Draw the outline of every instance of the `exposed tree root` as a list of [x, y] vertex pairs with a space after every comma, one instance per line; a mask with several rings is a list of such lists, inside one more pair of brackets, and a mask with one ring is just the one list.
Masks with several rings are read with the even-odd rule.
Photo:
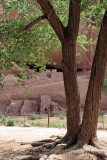
[[84, 145], [83, 147], [84, 151], [86, 151], [88, 153], [94, 154], [99, 156], [102, 157], [107, 158], [107, 150], [97, 149], [97, 148], [90, 145]]
[[67, 142], [66, 144], [66, 148], [70, 146], [75, 145], [75, 140], [71, 137], [70, 137]]
[[[107, 151], [103, 149], [98, 147], [100, 143], [98, 141], [92, 142], [91, 141], [91, 145], [85, 144], [81, 141], [75, 144], [75, 145], [72, 143], [73, 141], [67, 141], [67, 137], [65, 136], [61, 139], [55, 139], [57, 140], [52, 139], [48, 139], [40, 141], [33, 142], [31, 145], [35, 147], [26, 150], [27, 156], [21, 157], [23, 158], [19, 160], [39, 160], [40, 157], [44, 155], [48, 157], [49, 156], [52, 154], [75, 154], [73, 153], [78, 154], [86, 154], [86, 153], [90, 155], [95, 155], [101, 157], [103, 158], [101, 159], [103, 159], [107, 158]], [[71, 142], [71, 144], [69, 143]], [[44, 158], [45, 160], [45, 157]]]
[[29, 142], [30, 143], [27, 142], [22, 142], [21, 145], [23, 145], [32, 144]]
[[39, 160], [41, 156], [35, 156], [27, 155], [29, 156], [24, 156], [16, 157], [16, 159], [14, 160]]
[[32, 142], [31, 145], [37, 147], [35, 146], [40, 146], [46, 144], [47, 143], [51, 143], [56, 141], [53, 139], [45, 139], [47, 140], [43, 140]]
[[73, 141], [71, 140], [66, 142], [65, 146], [61, 148], [63, 149], [61, 150], [63, 150], [69, 153], [73, 153], [72, 152], [74, 149], [76, 153], [77, 150], [77, 154], [82, 148], [82, 152], [84, 153], [88, 153], [93, 154], [97, 156], [104, 158], [103, 159], [107, 158], [107, 150], [106, 152], [107, 148], [105, 151], [104, 149], [105, 147], [98, 145], [100, 144], [99, 141], [98, 142], [96, 138], [95, 140], [89, 143], [92, 145], [87, 145], [85, 144], [84, 146], [84, 143], [82, 141], [77, 143], [74, 145], [73, 146]]
[[[94, 143], [96, 144], [94, 145], [97, 145], [99, 149], [103, 149], [107, 148], [107, 142], [102, 141], [98, 141]], [[93, 144], [92, 146], [94, 146]]]
[[96, 136], [94, 139], [89, 142], [89, 146], [90, 145], [98, 149], [102, 149], [101, 148], [99, 144], [99, 142]]
[[67, 142], [68, 139], [67, 134], [63, 137], [58, 137], [54, 143], [53, 144], [52, 148], [56, 148], [54, 147], [59, 144], [63, 144]]
[[67, 144], [65, 149], [68, 148], [70, 148], [70, 150], [76, 150], [81, 148], [79, 143], [75, 143], [77, 144], [73, 145], [74, 144], [68, 145], [70, 143]]

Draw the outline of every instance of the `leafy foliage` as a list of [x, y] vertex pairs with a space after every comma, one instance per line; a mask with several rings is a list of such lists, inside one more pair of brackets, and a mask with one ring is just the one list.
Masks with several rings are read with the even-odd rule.
[[51, 112], [50, 115], [50, 117], [54, 117], [57, 116], [57, 113]]
[[81, 4], [81, 8], [83, 11], [81, 15], [81, 20], [88, 20], [89, 23], [90, 21], [89, 27], [93, 25], [94, 25], [93, 28], [97, 26], [99, 26], [99, 22], [101, 22], [101, 17], [102, 19], [105, 12], [106, 8], [107, 10], [107, 5], [106, 0], [103, 0], [103, 2], [101, 5], [100, 0], [96, 1], [88, 0], [82, 0]]
[[6, 124], [6, 118], [4, 114], [0, 114], [0, 123], [4, 124], [5, 122]]
[[[42, 21], [38, 24], [27, 31], [23, 31], [23, 28], [38, 16], [42, 13], [39, 7], [35, 1], [28, 1], [30, 0], [25, 1], [21, 1], [13, 0], [15, 1], [8, 0], [7, 2], [5, 1], [4, 13], [0, 17], [0, 66], [0, 70], [5, 69], [3, 68], [9, 69], [13, 67], [13, 66], [12, 62], [15, 61], [19, 66], [20, 67], [25, 69], [20, 73], [19, 77], [19, 81], [17, 81], [23, 85], [24, 85], [24, 80], [28, 77], [29, 73], [28, 68], [29, 65], [33, 65], [35, 70], [40, 67], [40, 72], [44, 71], [45, 69], [45, 65], [51, 63], [51, 59], [47, 58], [46, 59], [46, 54], [52, 52], [54, 48], [59, 48], [60, 44], [55, 34], [50, 25], [46, 20], [42, 22]], [[3, 77], [3, 76], [1, 72], [0, 73], [0, 80], [2, 83]], [[12, 17], [12, 14], [16, 16]], [[1, 82], [1, 86], [3, 87], [3, 85]], [[57, 47], [55, 47], [56, 45], [57, 43]], [[53, 36], [52, 38], [50, 37]]]
[[[2, 0], [0, 3], [3, 7], [4, 11], [2, 15], [0, 15], [0, 84], [2, 88], [3, 86], [2, 82], [5, 75], [3, 75], [2, 71], [4, 68], [9, 69], [13, 67], [13, 63], [11, 62], [15, 61], [21, 68], [25, 68], [21, 71], [20, 75], [18, 75], [19, 79], [18, 83], [21, 83], [22, 87], [24, 85], [24, 81], [27, 77], [32, 78], [29, 73], [28, 69], [28, 65], [29, 66], [33, 65], [35, 71], [38, 67], [39, 68], [40, 72], [44, 71], [46, 67], [44, 65], [52, 63], [52, 60], [46, 57], [47, 53], [51, 53], [54, 50], [58, 50], [61, 46], [61, 44], [56, 36], [54, 31], [47, 20], [40, 21], [39, 23], [35, 25], [27, 31], [23, 31], [24, 27], [34, 20], [34, 19], [43, 14], [40, 7], [36, 1], [34, 0]], [[100, 4], [100, 0], [96, 1], [88, 0], [82, 0], [80, 6], [82, 11], [81, 16], [81, 20], [88, 20], [88, 26], [86, 31], [81, 35], [79, 33], [77, 41], [84, 50], [87, 51], [86, 47], [85, 49], [85, 44], [94, 44], [96, 43], [96, 39], [92, 40], [94, 39], [87, 40], [87, 36], [88, 28], [91, 28], [90, 27], [94, 29], [99, 26], [99, 24], [107, 6], [106, 0], [104, 0], [102, 4]], [[69, 1], [61, 0], [51, 0], [52, 5], [53, 5], [56, 12], [62, 22], [64, 26], [67, 26], [68, 21], [69, 7]]]
[[37, 119], [37, 115], [33, 112], [29, 114], [28, 119], [32, 120], [36, 120]]
[[15, 124], [14, 125], [14, 120], [13, 119], [9, 119], [7, 122], [6, 126], [14, 126]]

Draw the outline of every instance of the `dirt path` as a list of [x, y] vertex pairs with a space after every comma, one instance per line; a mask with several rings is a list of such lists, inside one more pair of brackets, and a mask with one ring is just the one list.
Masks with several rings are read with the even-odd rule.
[[[40, 140], [46, 138], [50, 138], [50, 136], [54, 135], [58, 136], [56, 135], [64, 135], [66, 133], [66, 129], [50, 128], [33, 127], [7, 127], [1, 126], [0, 129], [0, 140], [10, 141], [15, 140], [17, 142], [31, 142], [36, 140]], [[107, 141], [107, 131], [99, 130], [98, 132], [97, 130], [97, 135], [99, 139], [103, 139], [103, 140]]]
[[31, 142], [36, 140], [40, 140], [46, 138], [50, 138], [50, 136], [54, 135], [58, 136], [56, 135], [64, 135], [66, 133], [66, 129], [50, 128], [33, 127], [0, 127], [0, 140], [4, 140], [9, 141], [15, 140], [17, 142]]
[[[63, 135], [67, 132], [66, 131], [65, 129], [52, 128], [48, 128], [32, 127], [10, 127], [0, 126], [0, 160], [3, 160], [3, 157], [8, 154], [8, 151], [10, 156], [11, 154], [11, 152], [15, 152], [16, 150], [16, 154], [18, 150], [23, 151], [28, 148], [31, 148], [30, 142], [31, 143], [33, 141], [44, 139], [50, 138], [50, 136], [54, 135], [58, 136], [56, 135]], [[26, 143], [30, 143], [28, 144], [24, 145], [21, 145], [22, 142]]]
[[[3, 155], [5, 154], [5, 151], [17, 151], [19, 150], [24, 151], [26, 149], [31, 147], [31, 144], [21, 145], [22, 142], [29, 143], [33, 141], [44, 139], [50, 138], [50, 136], [55, 135], [64, 135], [66, 133], [66, 129], [50, 128], [31, 127], [8, 127], [0, 126], [0, 160], [2, 160]], [[107, 131], [103, 131], [101, 130], [97, 131], [98, 140], [103, 140], [107, 145]]]
[[[15, 140], [17, 142], [31, 142], [37, 140], [45, 139], [46, 138], [50, 138], [50, 136], [54, 135], [58, 136], [56, 135], [64, 135], [66, 133], [66, 129], [50, 128], [33, 127], [7, 127], [1, 126], [0, 129], [0, 140], [10, 141]], [[98, 138], [107, 141], [107, 131], [99, 130], [98, 129], [97, 134]]]
[[[50, 136], [55, 135], [55, 136], [60, 135], [60, 136], [65, 134], [66, 133], [66, 129], [50, 128], [33, 127], [10, 127], [0, 126], [0, 140], [9, 141], [13, 141], [13, 140], [17, 142], [27, 142], [29, 143], [36, 140], [42, 140], [40, 139], [50, 138]], [[102, 140], [107, 141], [107, 131], [99, 130], [97, 131], [97, 135], [99, 139], [104, 139]]]

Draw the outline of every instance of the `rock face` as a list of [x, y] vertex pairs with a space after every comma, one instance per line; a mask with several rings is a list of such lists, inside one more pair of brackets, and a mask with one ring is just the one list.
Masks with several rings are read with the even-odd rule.
[[0, 104], [0, 113], [6, 113], [7, 107], [6, 105]]
[[15, 100], [17, 101], [13, 100], [12, 100], [9, 106], [7, 107], [6, 112], [7, 115], [20, 115], [21, 113], [21, 108], [23, 104], [23, 100]]
[[[11, 74], [5, 77], [4, 81], [5, 87], [0, 89], [0, 112], [5, 113], [11, 115], [26, 115], [30, 113], [30, 112], [34, 112], [39, 113], [37, 112], [43, 113], [47, 113], [48, 108], [50, 108], [51, 112], [59, 113], [64, 112], [66, 112], [66, 102], [64, 89], [63, 76], [61, 72], [57, 72], [52, 70], [49, 70], [45, 72], [40, 74], [41, 73], [34, 73], [40, 78], [36, 79], [30, 79], [26, 80], [26, 85], [28, 86], [28, 90], [27, 95], [25, 100], [24, 95], [24, 87], [20, 86], [14, 86], [14, 84], [17, 80], [18, 79]], [[90, 75], [90, 71], [81, 71], [83, 72], [78, 72], [78, 79], [80, 94], [80, 106], [83, 111], [84, 103], [88, 86], [89, 79]], [[106, 113], [107, 110], [107, 95], [102, 94], [101, 107]]]

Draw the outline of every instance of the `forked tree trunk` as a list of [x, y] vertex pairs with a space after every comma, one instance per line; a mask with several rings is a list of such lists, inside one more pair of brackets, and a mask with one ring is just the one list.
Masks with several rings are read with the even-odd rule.
[[93, 144], [96, 137], [97, 125], [99, 109], [100, 105], [101, 95], [103, 87], [104, 79], [106, 70], [107, 62], [107, 11], [104, 16], [100, 31], [97, 43], [95, 54], [93, 62], [92, 68], [89, 85], [87, 94], [85, 104], [83, 119], [81, 129], [79, 136], [78, 143], [82, 144], [82, 145], [87, 143], [89, 144]]
[[79, 107], [80, 99], [78, 88], [77, 77], [76, 58], [76, 48], [75, 43], [74, 43], [68, 38], [69, 39], [65, 39], [64, 44], [62, 46], [62, 51], [63, 57], [62, 64], [63, 72], [64, 82], [66, 98], [67, 112], [67, 138], [71, 140], [71, 143], [74, 143], [78, 134], [80, 119], [80, 111]]
[[[90, 81], [86, 99], [84, 113], [81, 129], [79, 127], [80, 118], [79, 117], [80, 112], [79, 107], [79, 103], [80, 101], [77, 81], [76, 56], [76, 40], [77, 38], [80, 19], [80, 4], [81, 0], [70, 0], [69, 3], [69, 12], [68, 23], [67, 27], [63, 26], [63, 25], [56, 13], [54, 9], [54, 8], [49, 0], [37, 0], [42, 9], [44, 14], [46, 18], [50, 23], [59, 39], [62, 44], [62, 52], [63, 56], [62, 65], [64, 81], [66, 98], [67, 108], [67, 139], [71, 141], [71, 144], [75, 142], [77, 137], [79, 143], [84, 143], [82, 144], [88, 143], [92, 143], [93, 140], [96, 136], [97, 125], [98, 115], [99, 108], [101, 95], [106, 67], [107, 61], [107, 52], [106, 54], [107, 48], [107, 15], [104, 16], [104, 18], [99, 36], [97, 44], [97, 46], [93, 63]], [[80, 131], [79, 137], [78, 135], [79, 131], [80, 130]]]

